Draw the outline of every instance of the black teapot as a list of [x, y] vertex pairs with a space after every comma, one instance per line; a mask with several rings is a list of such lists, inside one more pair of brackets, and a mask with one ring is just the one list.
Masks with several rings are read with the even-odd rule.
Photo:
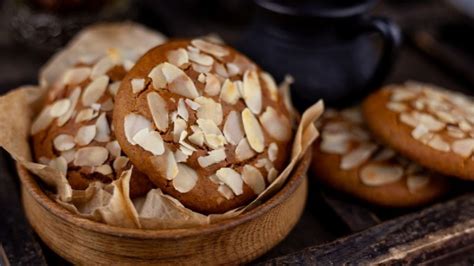
[[[388, 74], [401, 40], [400, 30], [395, 24], [386, 18], [372, 17], [367, 14], [377, 1], [374, 0], [256, 0], [257, 10], [255, 19], [248, 31], [244, 34], [242, 39], [236, 44], [239, 49], [248, 55], [265, 69], [275, 76], [277, 80], [282, 80], [285, 75], [290, 74], [296, 80], [292, 88], [292, 97], [298, 109], [302, 110], [319, 99], [324, 99], [327, 105], [338, 107], [350, 105], [364, 97], [372, 90], [380, 85]], [[379, 33], [383, 42], [382, 49], [378, 48], [371, 33]]]

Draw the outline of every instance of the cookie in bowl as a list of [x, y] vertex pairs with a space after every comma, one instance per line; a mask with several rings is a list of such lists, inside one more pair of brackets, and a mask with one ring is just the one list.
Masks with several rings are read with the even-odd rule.
[[320, 121], [318, 121], [321, 132], [321, 138], [314, 144], [312, 169], [318, 180], [331, 187], [373, 204], [388, 207], [411, 207], [420, 205], [430, 202], [445, 193], [448, 188], [447, 179], [414, 163], [401, 156], [391, 149], [378, 144], [367, 128], [362, 118], [360, 108], [352, 108], [339, 111], [327, 110]]
[[211, 43], [200, 39], [188, 40], [177, 40], [155, 47], [140, 58], [124, 79], [117, 94], [113, 122], [117, 139], [125, 153], [139, 170], [146, 174], [158, 188], [177, 199], [186, 207], [205, 214], [226, 212], [249, 203], [273, 181], [284, 167], [289, 155], [292, 132], [289, 113], [272, 77], [243, 55], [228, 46]]
[[[66, 176], [69, 183], [73, 189], [82, 190], [86, 189], [91, 182], [98, 181], [105, 183], [109, 183], [118, 178], [124, 170], [128, 170], [131, 166], [131, 162], [122, 152], [119, 144], [115, 137], [111, 122], [115, 96], [121, 81], [133, 62], [121, 60], [120, 55], [112, 49], [108, 55], [98, 60], [93, 64], [79, 64], [64, 71], [63, 75], [54, 83], [47, 93], [43, 108], [31, 126], [32, 144], [35, 160], [59, 170]], [[130, 196], [134, 198], [146, 194], [153, 186], [147, 177], [135, 168], [132, 172], [130, 184]]]
[[466, 95], [437, 87], [433, 85], [414, 82], [408, 82], [404, 84], [387, 86], [368, 97], [363, 104], [363, 113], [369, 127], [380, 140], [410, 159], [426, 167], [446, 175], [470, 180], [474, 180], [474, 102], [472, 98]]

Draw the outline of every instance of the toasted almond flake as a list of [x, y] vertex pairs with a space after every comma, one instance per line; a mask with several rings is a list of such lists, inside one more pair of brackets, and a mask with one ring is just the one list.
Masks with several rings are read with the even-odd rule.
[[269, 91], [270, 93], [270, 97], [273, 101], [277, 101], [278, 99], [278, 91], [276, 83], [272, 76], [268, 73], [267, 72], [264, 72], [260, 73], [260, 77], [261, 77], [266, 87]]
[[31, 135], [34, 135], [48, 127], [54, 119], [55, 118], [50, 115], [51, 105], [49, 105], [44, 108], [37, 117], [33, 123], [31, 127]]
[[435, 132], [440, 130], [444, 128], [446, 124], [445, 123], [438, 120], [431, 115], [423, 113], [419, 113], [417, 118], [418, 122], [422, 124], [427, 127], [430, 131], [434, 131]]
[[468, 123], [465, 121], [461, 121], [458, 125], [461, 130], [465, 132], [468, 132], [472, 130], [472, 126]]
[[452, 151], [457, 154], [465, 158], [467, 158], [471, 156], [471, 155], [474, 151], [474, 139], [472, 138], [467, 138], [469, 139], [456, 140], [452, 142], [451, 147]]
[[204, 168], [209, 166], [220, 162], [225, 160], [226, 158], [225, 148], [221, 148], [208, 152], [208, 156], [202, 156], [197, 159], [200, 166]]
[[186, 121], [188, 121], [189, 115], [188, 111], [185, 104], [184, 100], [181, 98], [180, 100], [179, 98], [178, 105], [177, 114]]
[[229, 76], [231, 77], [237, 75], [241, 73], [241, 71], [238, 65], [237, 65], [233, 63], [227, 63], [226, 65], [228, 72]]
[[145, 79], [139, 78], [141, 79], [132, 79], [131, 82], [132, 91], [135, 95], [136, 94], [140, 92], [144, 89], [145, 89]]
[[50, 160], [48, 164], [51, 168], [55, 169], [61, 173], [62, 175], [66, 176], [68, 168], [67, 162], [65, 158], [61, 156], [54, 159]]
[[135, 64], [136, 63], [130, 60], [126, 59], [123, 61], [123, 65], [124, 69], [128, 72], [129, 71], [134, 67]]
[[189, 98], [194, 99], [200, 96], [192, 80], [182, 70], [175, 66], [171, 64], [164, 62], [161, 70], [164, 77], [168, 84], [168, 88], [170, 92]]
[[63, 76], [62, 79], [62, 84], [72, 85], [73, 84], [78, 84], [84, 81], [89, 77], [91, 72], [91, 68], [87, 67], [76, 67], [78, 68], [73, 68], [66, 71]]
[[434, 149], [441, 151], [448, 152], [450, 151], [450, 147], [449, 143], [445, 142], [439, 135], [435, 135], [428, 143], [428, 146], [432, 147]]
[[377, 148], [376, 144], [370, 143], [363, 143], [358, 147], [342, 157], [340, 165], [341, 170], [348, 170], [357, 167], [369, 159], [370, 157]]
[[53, 139], [54, 148], [59, 151], [64, 151], [69, 150], [75, 147], [74, 137], [70, 135], [66, 134], [61, 134], [57, 136]]
[[201, 72], [198, 76], [198, 81], [201, 83], [205, 83], [206, 81], [206, 75], [202, 73]]
[[383, 149], [376, 153], [373, 158], [372, 160], [376, 162], [380, 162], [389, 160], [393, 158], [396, 154], [394, 150], [387, 148], [383, 148]]
[[435, 113], [438, 118], [442, 121], [446, 123], [450, 123], [452, 124], [456, 123], [456, 119], [448, 112], [444, 111], [436, 111]]
[[259, 153], [263, 152], [264, 148], [264, 137], [263, 132], [258, 121], [252, 113], [248, 108], [247, 108], [242, 111], [242, 119], [244, 130], [246, 134], [248, 141], [250, 145], [255, 151]]
[[61, 153], [61, 157], [65, 158], [67, 163], [69, 164], [70, 163], [74, 160], [75, 152], [77, 152], [73, 149], [65, 151], [63, 151]]
[[291, 129], [291, 124], [288, 118], [282, 115], [278, 115], [275, 109], [270, 106], [268, 106], [265, 111], [265, 112], [260, 115], [259, 119], [263, 127], [268, 134], [274, 138], [279, 141], [286, 141], [290, 139], [292, 134]]
[[407, 177], [407, 185], [408, 189], [411, 193], [415, 193], [421, 189], [422, 188], [428, 185], [431, 179], [430, 177], [426, 175], [422, 175], [418, 174], [419, 175], [411, 175]]
[[136, 143], [133, 139], [134, 136], [141, 130], [145, 128], [151, 128], [151, 123], [149, 120], [142, 116], [137, 114], [131, 113], [126, 116], [124, 120], [124, 130], [127, 140], [130, 144], [135, 145]]
[[227, 116], [226, 121], [224, 125], [223, 132], [225, 137], [228, 142], [234, 145], [236, 145], [243, 139], [245, 134], [244, 131], [242, 124], [242, 120], [239, 113], [235, 111], [231, 111]]
[[88, 109], [84, 109], [78, 112], [77, 116], [76, 114], [75, 122], [78, 123], [92, 120], [92, 119], [96, 118], [99, 113], [100, 112], [98, 112], [91, 108], [86, 108]]
[[420, 100], [422, 99], [418, 99], [414, 101], [413, 100], [412, 105], [413, 107], [418, 110], [423, 110], [425, 108], [425, 104], [424, 101]]
[[405, 89], [394, 89], [392, 92], [391, 97], [391, 101], [399, 102], [413, 99], [416, 97], [416, 93], [413, 92]]
[[411, 114], [405, 113], [401, 113], [399, 116], [400, 121], [412, 127], [416, 127], [418, 124], [418, 120]]
[[50, 115], [53, 117], [59, 117], [65, 114], [69, 109], [71, 105], [71, 103], [70, 99], [67, 98], [59, 100], [52, 104], [50, 111]]
[[148, 128], [143, 128], [143, 129], [139, 131], [134, 135], [133, 140], [134, 142], [147, 151], [151, 152], [154, 155], [159, 155], [163, 154], [165, 150], [164, 145], [164, 143], [161, 136], [157, 131], [151, 130]]
[[220, 98], [225, 102], [233, 105], [234, 104], [239, 100], [240, 96], [240, 94], [237, 88], [233, 82], [228, 79], [226, 79], [223, 84], [221, 89]]
[[368, 186], [381, 186], [392, 183], [396, 182], [403, 177], [403, 169], [401, 166], [386, 164], [376, 164], [372, 163], [363, 167], [360, 172], [360, 176], [362, 183]]
[[92, 103], [90, 107], [94, 110], [96, 111], [100, 111], [101, 107], [101, 104], [97, 103]]
[[95, 79], [106, 74], [109, 70], [113, 68], [116, 64], [112, 59], [108, 57], [104, 57], [96, 63], [93, 67], [90, 75], [92, 79]]
[[234, 195], [232, 191], [227, 185], [223, 184], [220, 184], [218, 188], [218, 192], [228, 200], [233, 199], [234, 197]]
[[201, 96], [197, 98], [194, 101], [200, 105], [200, 106], [197, 111], [196, 115], [198, 119], [208, 119], [213, 121], [216, 125], [220, 125], [222, 123], [223, 117], [223, 113], [221, 104], [214, 101], [213, 99]]
[[85, 88], [81, 98], [83, 106], [89, 106], [97, 102], [102, 96], [105, 92], [107, 88], [109, 80], [109, 76], [101, 76], [99, 77], [98, 77], [94, 80]]
[[323, 139], [320, 145], [320, 150], [323, 152], [331, 154], [337, 154], [341, 155], [345, 154], [349, 151], [350, 147], [350, 143], [349, 139], [328, 138], [323, 138]]
[[255, 167], [259, 168], [263, 167], [268, 171], [275, 166], [273, 164], [269, 159], [265, 158], [260, 158], [260, 160], [259, 158], [255, 164]]
[[174, 121], [173, 134], [173, 138], [175, 142], [178, 142], [183, 131], [184, 132], [186, 131], [187, 125], [186, 121], [180, 118], [178, 118]]
[[221, 85], [219, 80], [215, 75], [211, 74], [207, 74], [206, 77], [206, 84], [204, 90], [205, 93], [210, 96], [215, 96], [219, 94], [221, 89]]
[[189, 99], [185, 99], [185, 103], [193, 110], [196, 111], [200, 106], [199, 104]]
[[267, 153], [268, 151], [268, 156], [269, 160], [273, 162], [277, 159], [278, 153], [278, 145], [274, 142], [270, 144]]
[[111, 95], [115, 97], [117, 93], [121, 83], [120, 81], [116, 81], [112, 83], [108, 86], [108, 90]]
[[100, 174], [104, 175], [108, 175], [113, 174], [113, 171], [110, 165], [106, 164], [104, 164], [94, 168], [94, 172], [100, 173]]
[[258, 169], [250, 165], [245, 165], [243, 168], [242, 174], [242, 178], [245, 184], [246, 184], [253, 190], [255, 194], [259, 194], [263, 191], [265, 190], [265, 181], [262, 174], [261, 173]]
[[243, 137], [236, 147], [235, 152], [235, 154], [237, 161], [241, 162], [251, 158], [255, 156], [256, 154], [254, 151], [250, 146], [246, 138], [244, 138]]
[[454, 138], [463, 138], [465, 137], [465, 133], [457, 127], [453, 126], [447, 126], [447, 131], [448, 135]]
[[74, 140], [78, 145], [83, 146], [87, 145], [95, 138], [96, 134], [96, 126], [94, 125], [89, 125], [87, 126], [83, 126], [80, 128], [79, 128], [75, 137]]
[[255, 114], [260, 114], [262, 107], [262, 95], [261, 88], [258, 76], [256, 71], [245, 71], [243, 79], [243, 98], [248, 108]]
[[108, 152], [106, 148], [102, 147], [94, 146], [96, 147], [87, 147], [81, 148], [76, 151], [75, 156], [73, 163], [74, 165], [79, 166], [99, 166], [101, 165], [107, 160], [108, 156]]
[[203, 133], [207, 135], [211, 134], [218, 135], [222, 135], [222, 133], [214, 121], [207, 119], [199, 119], [198, 118], [197, 123], [199, 127], [203, 132]]
[[271, 183], [276, 179], [278, 175], [278, 171], [274, 168], [273, 168], [269, 170], [267, 176], [267, 180], [270, 184]]
[[418, 140], [424, 135], [429, 132], [429, 129], [425, 126], [422, 124], [420, 124], [414, 128], [411, 133], [411, 134], [414, 139]]
[[97, 128], [96, 134], [94, 139], [99, 142], [108, 142], [110, 139], [110, 130], [108, 122], [105, 113], [102, 113], [96, 121], [96, 130]]
[[204, 66], [196, 63], [192, 63], [191, 65], [193, 70], [198, 73], [205, 74], [209, 73], [211, 71], [212, 67], [213, 66]]
[[100, 110], [106, 112], [112, 111], [114, 107], [114, 104], [112, 99], [110, 98], [108, 99], [104, 102], [101, 105]]
[[180, 136], [179, 139], [179, 145], [180, 143], [182, 147], [190, 151], [190, 152], [186, 154], [191, 155], [195, 151], [197, 151], [193, 146], [186, 142], [185, 141], [186, 138], [188, 134], [187, 131], [183, 131]]
[[218, 170], [217, 169], [216, 175], [221, 182], [222, 182], [230, 188], [236, 196], [243, 194], [243, 181], [240, 174], [231, 168], [222, 168]]
[[111, 158], [113, 159], [119, 157], [121, 154], [121, 148], [117, 140], [115, 140], [107, 143], [105, 147], [109, 152]]
[[214, 70], [218, 76], [219, 76], [224, 79], [229, 78], [229, 74], [228, 74], [227, 70], [223, 64], [217, 63], [215, 64], [214, 65]]
[[200, 65], [207, 66], [212, 66], [214, 59], [210, 56], [203, 54], [202, 54], [198, 52], [194, 52], [188, 51], [188, 54], [187, 52], [190, 61], [194, 62]]
[[147, 101], [149, 109], [156, 127], [159, 131], [163, 132], [167, 130], [169, 121], [168, 116], [168, 112], [167, 105], [164, 99], [156, 92], [151, 92], [147, 94]]
[[165, 88], [167, 83], [166, 79], [162, 71], [163, 65], [164, 64], [160, 64], [156, 66], [149, 72], [148, 77], [151, 78], [152, 82], [153, 88], [157, 90], [160, 89]]
[[125, 168], [129, 161], [129, 159], [127, 157], [123, 156], [117, 156], [113, 162], [113, 169], [117, 172], [118, 172]]
[[78, 103], [81, 92], [81, 88], [80, 87], [76, 87], [72, 92], [69, 97], [70, 103], [71, 103], [69, 109], [63, 115], [58, 118], [57, 122], [59, 127], [61, 127], [66, 123], [67, 123], [73, 114], [75, 110], [77, 103]]
[[220, 46], [200, 39], [195, 39], [191, 41], [191, 44], [200, 50], [206, 53], [213, 55], [217, 57], [223, 57], [229, 54], [229, 51], [223, 47]]
[[179, 149], [174, 152], [174, 157], [177, 163], [186, 162], [189, 157], [190, 156], [186, 154]]
[[386, 108], [394, 112], [400, 113], [405, 111], [407, 110], [407, 106], [405, 104], [398, 102], [389, 102], [386, 104]]
[[200, 130], [198, 131], [196, 131], [188, 137], [188, 140], [192, 143], [199, 146], [203, 146], [204, 142], [204, 135], [202, 131]]
[[175, 177], [172, 182], [174, 187], [177, 191], [182, 193], [186, 193], [193, 189], [196, 184], [198, 179], [198, 175], [195, 170], [194, 170], [186, 165], [179, 162], [178, 167], [178, 173]]
[[166, 57], [167, 55], [167, 60], [172, 64], [178, 67], [180, 67], [188, 63], [189, 61], [189, 59], [187, 51], [183, 48], [178, 48], [178, 49], [167, 52]]
[[430, 132], [430, 133], [425, 134], [418, 140], [424, 144], [428, 144], [435, 136], [435, 134]]

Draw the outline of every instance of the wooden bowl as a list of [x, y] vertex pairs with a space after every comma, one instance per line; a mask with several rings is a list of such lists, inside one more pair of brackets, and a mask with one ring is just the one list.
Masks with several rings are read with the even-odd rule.
[[240, 216], [208, 225], [185, 229], [149, 230], [121, 228], [108, 225], [81, 218], [71, 213], [52, 200], [45, 194], [31, 174], [24, 168], [17, 165], [18, 172], [22, 183], [22, 200], [26, 215], [31, 225], [45, 243], [58, 254], [70, 262], [77, 264], [101, 264], [105, 265], [128, 264], [232, 264], [248, 262], [262, 255], [286, 237], [299, 219], [303, 211], [307, 194], [307, 182], [306, 173], [311, 160], [311, 151], [309, 150], [295, 169], [283, 188], [268, 200], [256, 208]]

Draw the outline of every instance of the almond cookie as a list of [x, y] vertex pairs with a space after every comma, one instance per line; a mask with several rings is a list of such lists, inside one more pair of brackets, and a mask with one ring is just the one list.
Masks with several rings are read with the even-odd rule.
[[360, 108], [351, 108], [339, 112], [332, 110], [326, 111], [319, 123], [321, 131], [321, 137], [314, 147], [312, 169], [319, 180], [335, 189], [345, 192], [373, 204], [388, 207], [410, 207], [427, 203], [446, 192], [448, 183], [446, 179], [435, 173], [423, 168], [417, 164], [409, 161], [392, 150], [379, 145], [367, 129], [362, 119]]
[[366, 99], [363, 105], [363, 112], [369, 127], [381, 140], [405, 156], [422, 165], [443, 174], [470, 180], [474, 180], [474, 101], [468, 96], [453, 92], [431, 85], [412, 82], [408, 82], [402, 85], [394, 85], [388, 86], [375, 93]]
[[[123, 61], [115, 51], [111, 50], [109, 55], [99, 60], [94, 64], [79, 64], [65, 72], [47, 93], [43, 109], [33, 123], [31, 129], [33, 150], [36, 161], [54, 167], [65, 174], [72, 188], [81, 190], [87, 188], [90, 182], [97, 180], [105, 183], [109, 183], [119, 177], [122, 171], [131, 168], [129, 160], [122, 152], [111, 125], [112, 113], [114, 106], [114, 98], [121, 81], [134, 62]], [[132, 198], [143, 195], [150, 190], [153, 186], [149, 179], [135, 168], [132, 173], [130, 188], [130, 194]]]
[[130, 159], [154, 184], [189, 208], [202, 213], [221, 213], [244, 205], [252, 200], [270, 184], [283, 168], [288, 157], [288, 150], [292, 135], [289, 113], [272, 77], [258, 68], [254, 63], [230, 47], [195, 39], [175, 41], [153, 48], [140, 59], [124, 79], [116, 98], [117, 107], [114, 111], [114, 123], [117, 139]]

